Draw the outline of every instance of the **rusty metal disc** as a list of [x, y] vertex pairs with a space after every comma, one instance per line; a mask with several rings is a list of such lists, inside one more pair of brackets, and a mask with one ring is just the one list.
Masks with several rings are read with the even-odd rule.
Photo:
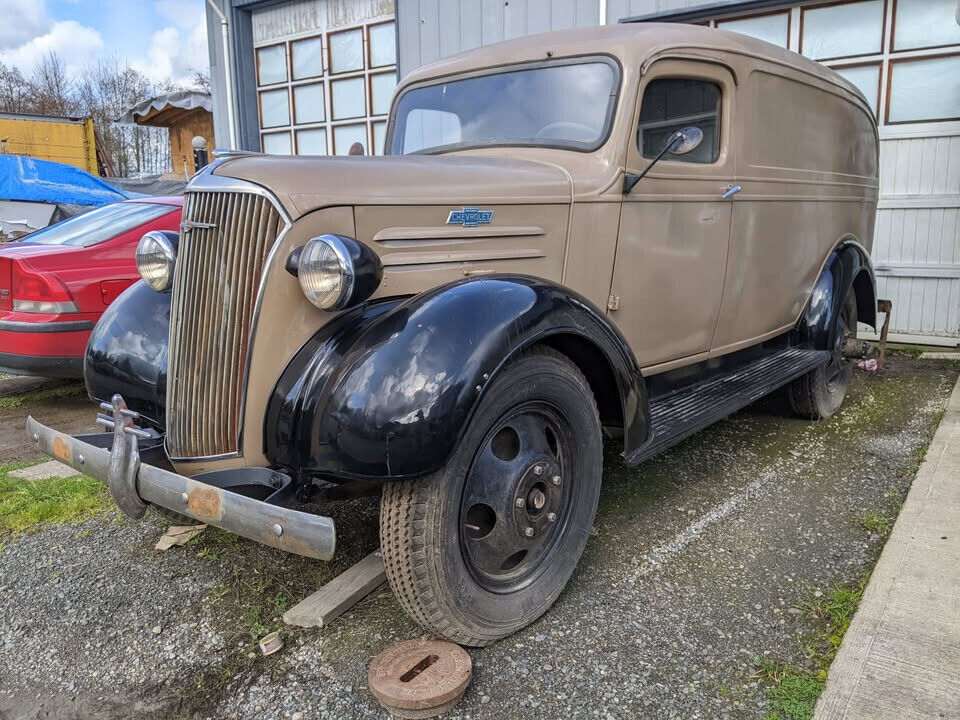
[[[430, 717], [450, 709], [464, 693], [472, 675], [472, 662], [468, 653], [453, 643], [435, 640], [421, 639], [399, 643], [382, 652], [371, 661], [368, 671], [368, 687], [386, 709], [400, 716], [413, 717]], [[412, 714], [408, 711], [424, 711]]]

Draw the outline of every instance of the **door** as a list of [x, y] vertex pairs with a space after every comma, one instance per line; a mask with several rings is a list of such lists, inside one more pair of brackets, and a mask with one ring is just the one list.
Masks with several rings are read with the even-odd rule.
[[663, 365], [662, 369], [698, 359], [709, 351], [716, 327], [725, 276], [731, 221], [731, 201], [722, 197], [732, 184], [735, 173], [732, 145], [735, 87], [731, 73], [723, 65], [706, 62], [668, 59], [655, 62], [644, 76], [626, 162], [627, 173], [639, 174], [658, 154], [674, 131], [694, 125], [703, 131], [703, 140], [695, 150], [681, 156], [668, 153], [624, 196], [611, 294], [619, 300], [619, 309], [610, 314], [630, 343], [641, 368]]

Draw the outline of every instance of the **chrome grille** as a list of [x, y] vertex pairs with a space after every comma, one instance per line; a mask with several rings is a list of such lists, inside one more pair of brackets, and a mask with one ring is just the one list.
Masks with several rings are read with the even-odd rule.
[[193, 191], [185, 194], [183, 211], [184, 229], [180, 237], [171, 304], [167, 389], [167, 448], [172, 458], [196, 458], [238, 453], [242, 422], [247, 359], [257, 294], [267, 256], [286, 223], [267, 197], [251, 192], [223, 192]]

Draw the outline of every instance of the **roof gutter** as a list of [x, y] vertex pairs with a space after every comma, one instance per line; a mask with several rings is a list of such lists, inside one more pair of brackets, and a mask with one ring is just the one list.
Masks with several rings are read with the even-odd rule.
[[226, 96], [227, 115], [230, 149], [237, 149], [236, 124], [234, 114], [233, 66], [229, 40], [229, 23], [224, 13], [213, 0], [206, 0], [208, 6], [219, 16], [224, 50], [224, 76]]
[[637, 16], [622, 18], [619, 23], [652, 22], [666, 22], [687, 23], [710, 19], [722, 14], [739, 13], [789, 6], [794, 4], [795, 0], [746, 0], [742, 2], [717, 2], [690, 8], [660, 12]]

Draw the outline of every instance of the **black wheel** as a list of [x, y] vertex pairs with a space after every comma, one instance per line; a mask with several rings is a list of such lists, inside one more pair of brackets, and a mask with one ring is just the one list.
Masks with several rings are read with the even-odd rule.
[[381, 545], [387, 577], [402, 607], [427, 631], [464, 645], [485, 646], [532, 623], [551, 606], [569, 579], [585, 547], [596, 511], [602, 468], [602, 441], [598, 412], [590, 387], [579, 369], [564, 356], [548, 348], [537, 348], [516, 359], [493, 381], [453, 456], [443, 470], [420, 479], [388, 483], [383, 490], [380, 521]]
[[787, 398], [794, 413], [803, 418], [816, 420], [828, 418], [838, 410], [846, 397], [853, 374], [853, 361], [843, 358], [843, 350], [846, 340], [851, 337], [856, 337], [857, 327], [857, 314], [855, 297], [851, 288], [844, 301], [837, 323], [830, 360], [824, 365], [793, 381], [787, 388]]

